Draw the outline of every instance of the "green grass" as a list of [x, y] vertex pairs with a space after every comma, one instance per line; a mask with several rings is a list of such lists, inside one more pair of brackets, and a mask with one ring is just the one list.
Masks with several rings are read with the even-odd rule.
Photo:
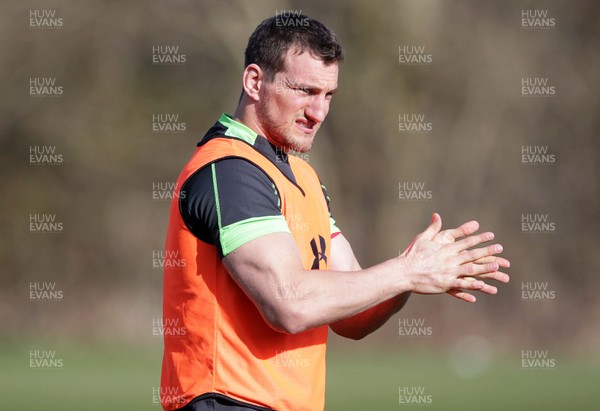
[[[356, 410], [364, 411], [381, 410], [504, 410], [596, 410], [600, 404], [600, 371], [597, 364], [593, 365], [557, 360], [556, 368], [549, 370], [522, 370], [518, 359], [495, 363], [473, 378], [460, 378], [445, 358], [435, 354], [418, 353], [406, 354], [386, 352], [367, 352], [362, 348], [348, 353], [331, 349], [328, 355], [327, 411]], [[159, 405], [153, 403], [152, 389], [159, 383], [161, 353], [158, 346], [152, 349], [82, 345], [53, 345], [57, 358], [63, 358], [63, 369], [46, 369], [34, 370], [29, 367], [29, 349], [48, 349], [49, 345], [17, 344], [0, 345], [0, 387], [1, 409], [58, 411], [81, 410], [160, 410]], [[431, 395], [431, 405], [399, 405], [399, 387], [424, 387], [424, 395]]]

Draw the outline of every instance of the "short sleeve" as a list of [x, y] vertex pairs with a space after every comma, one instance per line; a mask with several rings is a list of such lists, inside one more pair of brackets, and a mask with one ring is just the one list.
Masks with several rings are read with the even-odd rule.
[[258, 237], [277, 232], [291, 233], [285, 219], [281, 212], [279, 195], [274, 184], [265, 173], [249, 161], [239, 158], [227, 158], [211, 164], [194, 173], [182, 186], [180, 197], [180, 211], [185, 224], [198, 239], [207, 243], [216, 245], [221, 255], [225, 256], [242, 245]]

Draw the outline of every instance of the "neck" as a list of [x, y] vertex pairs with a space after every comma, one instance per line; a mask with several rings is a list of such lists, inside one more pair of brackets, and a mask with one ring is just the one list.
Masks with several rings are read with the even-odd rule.
[[245, 96], [243, 96], [234, 113], [233, 116], [235, 120], [245, 125], [251, 129], [259, 135], [265, 137], [272, 145], [278, 146], [262, 128], [259, 123], [257, 119], [256, 110], [256, 104], [252, 103], [248, 103]]

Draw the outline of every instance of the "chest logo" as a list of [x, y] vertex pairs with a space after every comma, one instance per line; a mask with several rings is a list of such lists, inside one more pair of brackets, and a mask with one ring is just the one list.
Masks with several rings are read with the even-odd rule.
[[326, 243], [324, 237], [318, 235], [320, 248], [317, 244], [316, 240], [313, 238], [310, 243], [313, 254], [315, 258], [314, 259], [311, 269], [319, 269], [321, 259], [325, 262], [325, 265], [327, 265], [326, 247]]

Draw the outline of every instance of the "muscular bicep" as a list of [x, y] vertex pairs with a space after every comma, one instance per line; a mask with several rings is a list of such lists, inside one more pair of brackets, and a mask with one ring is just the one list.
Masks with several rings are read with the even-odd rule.
[[341, 233], [332, 238], [331, 243], [330, 269], [336, 271], [359, 271], [361, 268], [347, 239]]
[[299, 280], [303, 270], [300, 254], [292, 235], [288, 233], [273, 233], [256, 238], [237, 248], [222, 259], [223, 263], [231, 276], [258, 308], [266, 322], [273, 328], [279, 331], [286, 331], [293, 320], [293, 313], [286, 301], [284, 291], [293, 288]]

